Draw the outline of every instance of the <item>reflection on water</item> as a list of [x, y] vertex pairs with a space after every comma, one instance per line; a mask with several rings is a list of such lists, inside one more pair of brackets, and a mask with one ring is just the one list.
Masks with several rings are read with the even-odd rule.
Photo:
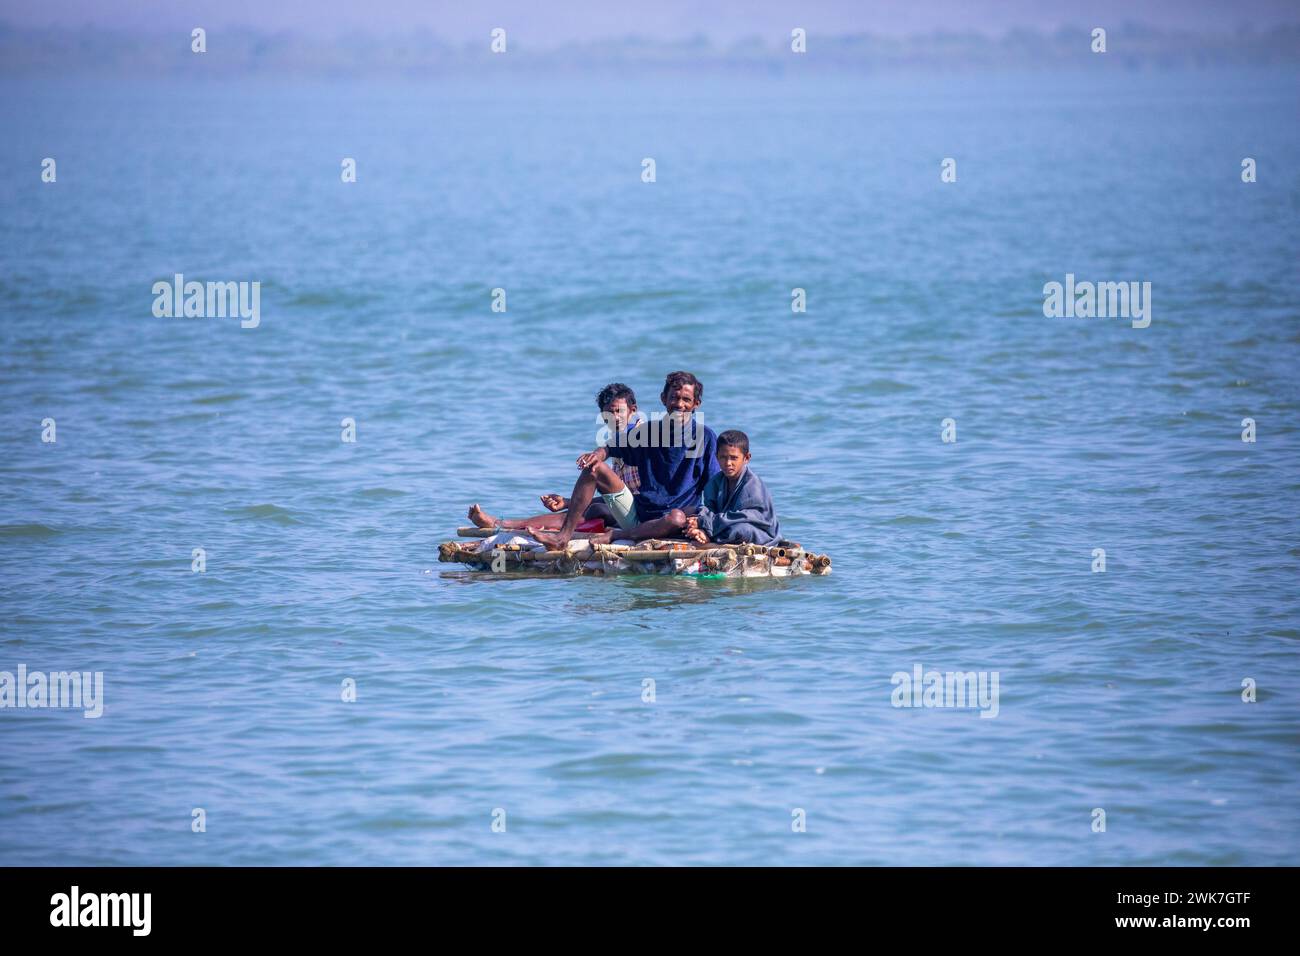
[[[570, 601], [567, 608], [578, 614], [600, 614], [670, 607], [681, 604], [703, 604], [717, 599], [779, 591], [792, 587], [822, 587], [829, 578], [810, 575], [778, 578], [766, 576], [746, 577], [729, 577], [706, 575], [623, 574], [610, 576], [590, 575], [560, 575], [542, 572], [513, 572], [504, 574], [467, 570], [441, 572], [440, 578], [454, 584], [508, 585], [512, 582], [545, 582], [557, 588], [580, 586], [592, 598]], [[539, 592], [536, 596], [539, 601], [552, 602], [556, 596]], [[600, 585], [595, 589], [584, 588], [588, 583]]]

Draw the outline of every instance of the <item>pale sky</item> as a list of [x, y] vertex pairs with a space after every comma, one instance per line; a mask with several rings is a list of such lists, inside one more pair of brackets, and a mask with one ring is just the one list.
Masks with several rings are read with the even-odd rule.
[[792, 26], [804, 26], [811, 35], [865, 32], [893, 36], [944, 30], [999, 35], [1013, 28], [1051, 30], [1064, 25], [1092, 27], [1135, 21], [1166, 29], [1183, 28], [1197, 32], [1234, 31], [1244, 23], [1263, 30], [1282, 23], [1300, 23], [1300, 4], [1294, 0], [531, 0], [529, 0], [0, 0], [0, 20], [17, 26], [76, 27], [88, 25], [151, 32], [202, 26], [209, 30], [235, 26], [329, 37], [361, 30], [382, 35], [421, 27], [452, 43], [479, 42], [494, 26], [506, 27], [514, 42], [540, 47], [634, 33], [654, 39], [680, 39], [700, 33], [720, 44], [750, 35], [787, 35]]

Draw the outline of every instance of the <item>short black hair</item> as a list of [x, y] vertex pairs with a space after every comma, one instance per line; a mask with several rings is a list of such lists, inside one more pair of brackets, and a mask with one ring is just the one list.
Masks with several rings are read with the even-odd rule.
[[596, 398], [598, 408], [603, 411], [620, 398], [625, 399], [629, 407], [635, 407], [637, 404], [634, 392], [629, 386], [621, 383], [611, 383], [601, 389]]
[[661, 395], [661, 401], [666, 402], [668, 394], [675, 388], [685, 385], [693, 385], [693, 394], [697, 403], [702, 402], [703, 392], [703, 384], [692, 373], [684, 371], [674, 371], [667, 375]]
[[719, 447], [726, 445], [739, 449], [745, 455], [749, 455], [749, 441], [748, 437], [744, 432], [737, 430], [728, 430], [723, 432], [717, 437], [716, 444]]

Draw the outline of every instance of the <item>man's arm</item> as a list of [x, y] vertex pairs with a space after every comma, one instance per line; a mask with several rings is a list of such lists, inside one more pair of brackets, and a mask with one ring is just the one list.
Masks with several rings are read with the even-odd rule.
[[578, 468], [585, 469], [598, 462], [602, 462], [606, 460], [608, 456], [608, 449], [603, 446], [581, 456], [577, 460]]

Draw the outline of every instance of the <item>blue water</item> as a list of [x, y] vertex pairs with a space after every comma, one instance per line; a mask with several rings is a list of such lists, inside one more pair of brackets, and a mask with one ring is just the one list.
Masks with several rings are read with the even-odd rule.
[[[67, 710], [0, 710], [0, 864], [1296, 864], [1300, 839], [1300, 540], [1299, 86], [1294, 75], [1114, 73], [1102, 75], [774, 80], [698, 77], [363, 84], [265, 80], [231, 84], [5, 81], [0, 136], [0, 669], [103, 671], [103, 717]], [[436, 562], [471, 502], [508, 515], [533, 511], [538, 493], [567, 490], [595, 436], [595, 391], [624, 380], [652, 412], [665, 373], [680, 367], [703, 379], [706, 423], [746, 429], [789, 536], [835, 557], [833, 576], [793, 580], [497, 579]], [[1152, 323], [1043, 317], [1041, 287], [1069, 272], [1089, 281], [1151, 281]], [[261, 321], [153, 317], [151, 284], [179, 271], [189, 279], [262, 282]], [[891, 706], [891, 675], [914, 667], [999, 673], [1000, 713]], [[357, 158], [358, 182], [340, 182], [341, 158]], [[1258, 183], [1240, 182], [1244, 156], [1258, 160]], [[807, 289], [808, 313], [790, 312], [792, 288]], [[958, 182], [940, 183], [942, 158], [957, 159]], [[44, 156], [57, 159], [57, 183], [39, 181]], [[642, 157], [656, 158], [657, 182], [640, 182]], [[494, 287], [507, 289], [507, 312], [490, 311]], [[356, 419], [357, 442], [341, 442], [342, 418]], [[1243, 417], [1256, 419], [1258, 441], [1241, 441]], [[41, 442], [42, 419], [56, 419], [57, 442]]]

